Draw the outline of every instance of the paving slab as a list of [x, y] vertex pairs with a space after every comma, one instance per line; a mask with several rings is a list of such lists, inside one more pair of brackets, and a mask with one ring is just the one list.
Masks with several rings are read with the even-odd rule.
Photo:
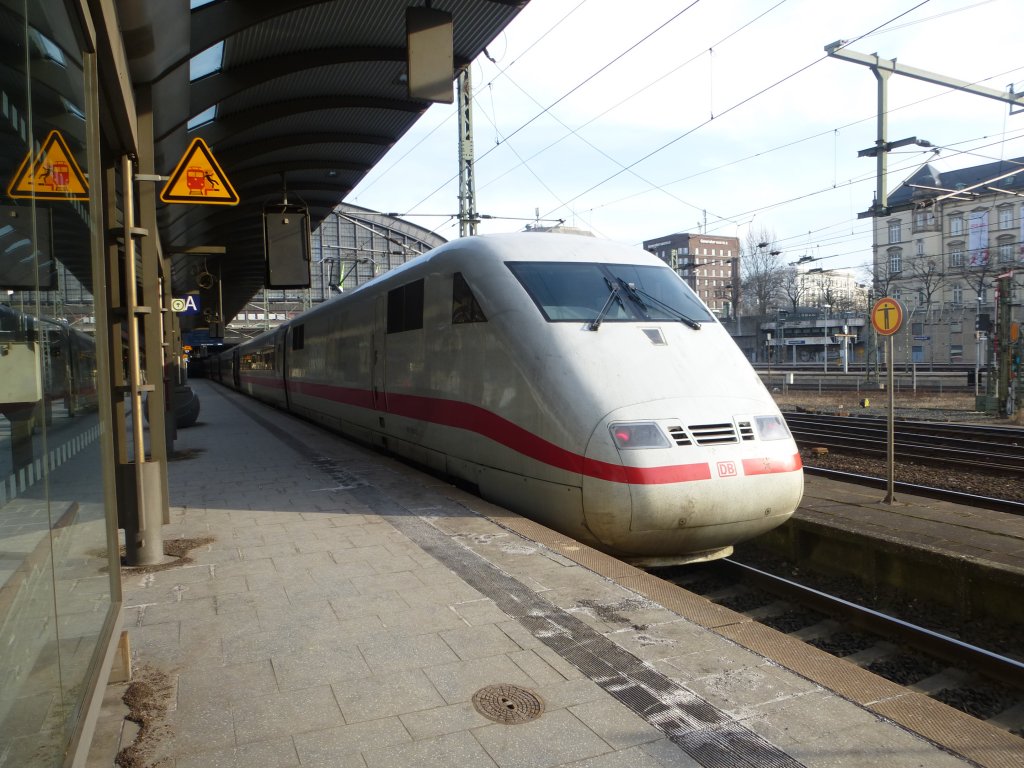
[[[178, 450], [194, 449], [200, 458], [170, 464], [171, 521], [164, 536], [213, 539], [195, 549], [193, 565], [148, 573], [124, 572], [125, 620], [136, 665], [156, 667], [172, 681], [174, 692], [147, 756], [178, 768], [225, 766], [402, 768], [441, 765], [457, 768], [618, 768], [773, 765], [782, 768], [868, 765], [969, 765], [967, 761], [663, 606], [660, 602], [582, 565], [567, 552], [514, 530], [515, 519], [451, 485], [208, 382], [196, 382], [204, 407], [200, 425], [178, 433]], [[476, 708], [473, 695], [488, 686], [516, 686], [542, 703], [523, 723], [494, 722]], [[115, 701], [104, 706], [89, 768], [105, 764], [123, 738], [124, 707]], [[636, 584], [645, 583], [635, 568], [615, 566]], [[588, 562], [614, 562], [573, 545]], [[544, 530], [524, 520], [524, 530]]]

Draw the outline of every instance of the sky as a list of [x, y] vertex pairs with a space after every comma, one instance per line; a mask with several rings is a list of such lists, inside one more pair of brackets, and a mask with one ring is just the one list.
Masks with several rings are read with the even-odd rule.
[[[849, 269], [861, 275], [871, 258], [870, 220], [856, 217], [871, 206], [876, 186], [876, 161], [857, 152], [875, 146], [878, 90], [871, 68], [826, 56], [825, 46], [837, 40], [850, 40], [847, 49], [1000, 91], [1024, 92], [1024, 50], [1020, 43], [1024, 6], [1021, 0], [633, 0], [532, 0], [472, 65], [476, 193], [481, 233], [518, 231], [537, 222], [547, 227], [560, 220], [608, 239], [636, 245], [678, 231], [770, 240], [788, 262], [810, 255], [824, 269]], [[927, 161], [943, 172], [1024, 155], [1024, 113], [1012, 116], [1009, 104], [894, 74], [888, 78], [889, 141], [916, 136], [934, 147], [907, 146], [889, 153], [889, 192]], [[349, 203], [398, 214], [449, 239], [458, 237], [458, 130], [454, 105], [436, 104], [347, 197]]]

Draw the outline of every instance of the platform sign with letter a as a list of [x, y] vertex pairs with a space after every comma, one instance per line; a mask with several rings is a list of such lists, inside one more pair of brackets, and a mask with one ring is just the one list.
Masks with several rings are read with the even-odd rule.
[[199, 303], [199, 297], [192, 294], [181, 297], [173, 297], [171, 305], [172, 311], [180, 315], [198, 315], [200, 310]]
[[205, 142], [198, 137], [193, 140], [169, 178], [160, 195], [160, 199], [166, 203], [211, 204], [222, 205], [237, 205], [240, 199]]
[[58, 131], [54, 130], [49, 133], [34, 161], [30, 150], [7, 188], [7, 194], [12, 198], [30, 198], [40, 200], [74, 200], [85, 201], [89, 200], [88, 183], [85, 177], [62, 135]]

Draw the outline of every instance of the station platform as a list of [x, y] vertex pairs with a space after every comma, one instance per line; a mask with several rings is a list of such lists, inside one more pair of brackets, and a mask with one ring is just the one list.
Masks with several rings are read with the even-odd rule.
[[1024, 741], [768, 628], [414, 469], [207, 381], [191, 382], [202, 403], [198, 424], [179, 433], [170, 474], [171, 524], [164, 528], [165, 543], [191, 549], [180, 562], [123, 572], [125, 620], [137, 684], [130, 700], [142, 728], [126, 720], [125, 683], [110, 684], [86, 765], [107, 768], [124, 747], [131, 765], [389, 768], [406, 766], [631, 768], [763, 766], [825, 768], [878, 765], [898, 767], [1024, 766]]

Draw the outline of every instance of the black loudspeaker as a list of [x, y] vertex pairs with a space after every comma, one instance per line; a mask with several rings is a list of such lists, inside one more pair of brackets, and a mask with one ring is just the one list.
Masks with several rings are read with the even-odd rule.
[[407, 7], [406, 12], [407, 52], [407, 87], [409, 97], [448, 104], [453, 103], [454, 58], [453, 47], [453, 19], [450, 13], [423, 7]]
[[305, 207], [285, 204], [265, 207], [263, 215], [265, 240], [266, 270], [265, 288], [308, 288], [310, 284], [310, 228], [308, 211]]
[[34, 220], [29, 205], [19, 206], [0, 206], [0, 289], [15, 290], [57, 290], [57, 269], [53, 254], [50, 210], [36, 207]]

